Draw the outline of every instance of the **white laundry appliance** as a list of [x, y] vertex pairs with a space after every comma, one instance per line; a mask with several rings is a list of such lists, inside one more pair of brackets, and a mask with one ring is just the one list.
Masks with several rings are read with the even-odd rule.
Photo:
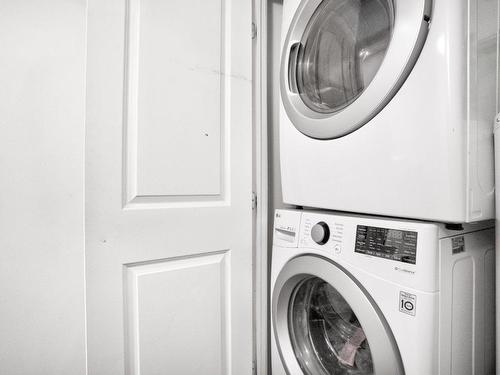
[[494, 232], [491, 221], [468, 225], [461, 231], [449, 231], [444, 225], [424, 222], [297, 210], [277, 210], [275, 214], [271, 277], [272, 375], [368, 375], [493, 375], [495, 371], [494, 267], [495, 263]]
[[280, 148], [283, 197], [285, 203], [301, 206], [455, 223], [479, 221], [494, 218], [494, 182], [492, 122], [496, 114], [498, 85], [497, 68], [498, 57], [499, 1], [495, 0], [285, 0], [283, 6], [281, 71]]

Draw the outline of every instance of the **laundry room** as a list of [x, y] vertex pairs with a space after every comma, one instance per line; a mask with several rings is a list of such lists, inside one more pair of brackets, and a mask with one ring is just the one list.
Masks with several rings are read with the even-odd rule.
[[500, 373], [499, 317], [500, 281], [496, 273], [500, 235], [496, 233], [495, 180], [500, 182], [500, 0], [91, 0], [0, 0], [0, 345], [0, 375], [492, 375]]

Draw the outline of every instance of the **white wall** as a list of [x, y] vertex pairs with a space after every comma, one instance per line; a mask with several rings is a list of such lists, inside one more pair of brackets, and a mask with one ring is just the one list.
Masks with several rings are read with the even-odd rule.
[[267, 39], [268, 47], [268, 117], [267, 121], [269, 134], [268, 139], [269, 175], [269, 220], [270, 228], [269, 232], [270, 240], [272, 244], [272, 228], [275, 209], [285, 207], [282, 199], [280, 169], [279, 152], [279, 104], [280, 100], [279, 85], [279, 76], [281, 51], [280, 47], [281, 41], [281, 21], [283, 0], [272, 0], [268, 2], [269, 6], [268, 11], [268, 37]]
[[85, 34], [86, 0], [2, 0], [0, 6], [0, 373], [9, 375], [24, 374], [67, 374], [76, 375], [85, 373], [84, 278], [84, 164]]
[[[272, 259], [273, 228], [274, 220], [274, 210], [280, 208], [285, 208], [282, 198], [279, 153], [279, 105], [280, 101], [279, 82], [280, 61], [281, 51], [280, 47], [281, 41], [281, 24], [283, 0], [272, 0], [268, 2], [267, 17], [267, 56], [268, 64], [267, 69], [268, 73], [267, 80], [268, 85], [267, 90], [268, 97], [267, 102], [268, 150], [268, 180], [269, 184], [268, 199], [268, 264], [270, 269]], [[273, 333], [269, 331], [269, 341]], [[269, 366], [272, 359], [268, 358]], [[269, 290], [269, 299], [271, 296], [271, 291]], [[268, 372], [270, 375], [271, 371], [269, 368]], [[268, 348], [272, 347], [268, 344]]]

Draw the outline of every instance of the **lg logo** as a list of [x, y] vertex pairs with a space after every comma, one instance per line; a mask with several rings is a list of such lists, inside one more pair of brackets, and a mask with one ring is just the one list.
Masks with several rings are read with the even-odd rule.
[[400, 290], [399, 299], [399, 311], [405, 313], [409, 315], [415, 316], [416, 314], [416, 295], [407, 292], [401, 291]]

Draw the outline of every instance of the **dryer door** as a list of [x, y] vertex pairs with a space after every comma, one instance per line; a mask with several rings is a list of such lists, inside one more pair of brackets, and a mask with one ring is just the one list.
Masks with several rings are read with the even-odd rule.
[[284, 107], [291, 121], [299, 131], [313, 138], [328, 139], [340, 137], [356, 130], [373, 118], [393, 97], [404, 82], [414, 65], [420, 53], [427, 35], [430, 18], [431, 0], [303, 0], [296, 13], [286, 38], [282, 54], [281, 73], [281, 94]]
[[273, 293], [272, 307], [274, 332], [281, 359], [288, 374], [327, 375], [366, 375], [370, 374], [399, 375], [405, 374], [399, 352], [391, 331], [381, 312], [362, 286], [342, 267], [323, 257], [307, 255], [295, 258], [289, 261], [278, 276]]

